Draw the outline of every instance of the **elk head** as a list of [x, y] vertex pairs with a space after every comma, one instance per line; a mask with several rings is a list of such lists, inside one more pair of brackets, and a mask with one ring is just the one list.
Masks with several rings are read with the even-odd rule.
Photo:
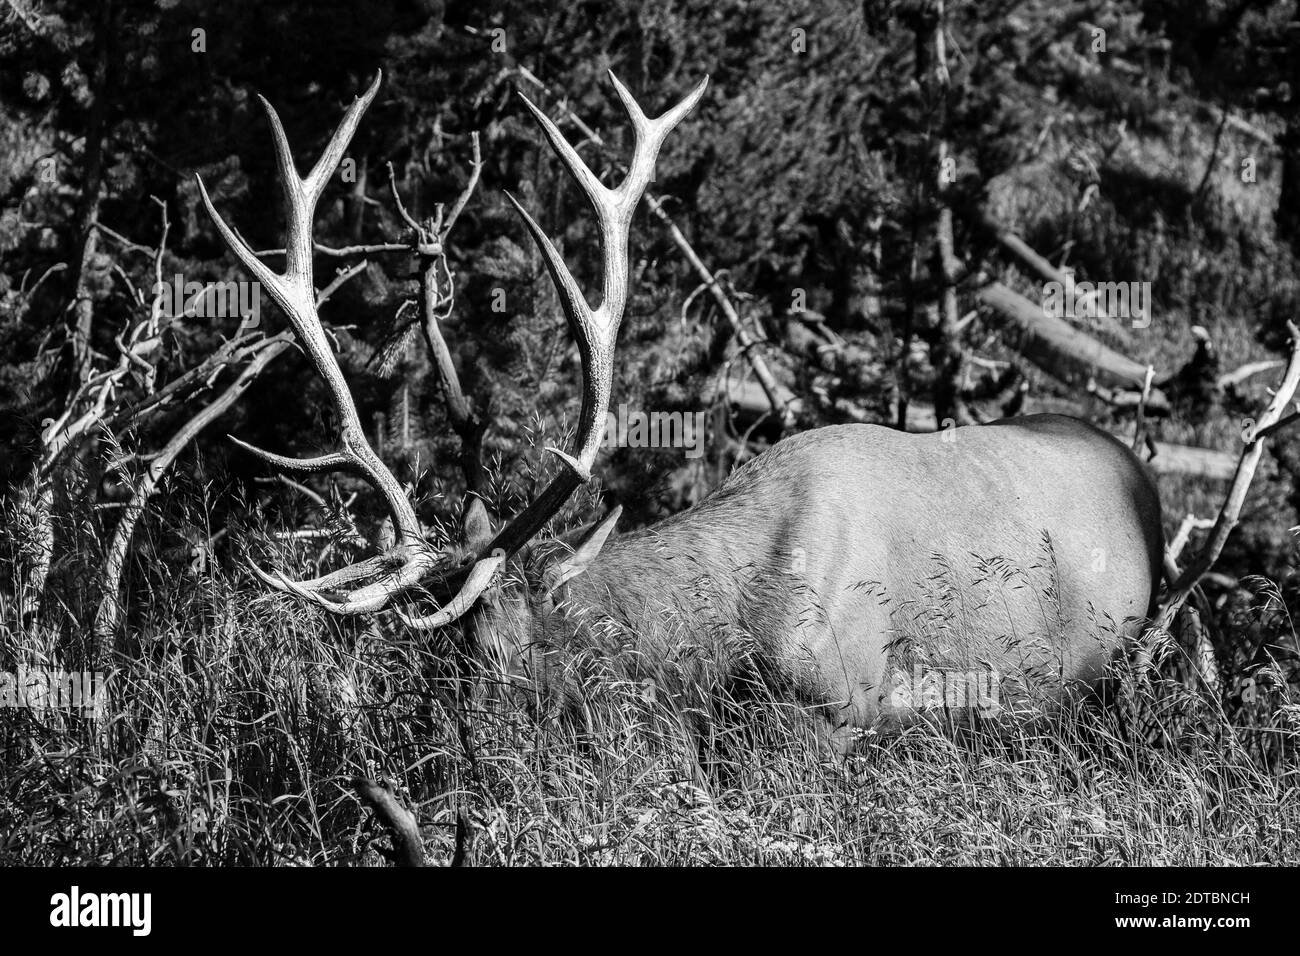
[[[612, 72], [609, 77], [631, 120], [636, 142], [625, 180], [615, 189], [604, 186], [545, 114], [519, 93], [565, 167], [589, 199], [598, 221], [603, 267], [603, 293], [600, 305], [593, 309], [546, 233], [514, 198], [507, 193], [542, 255], [579, 351], [583, 376], [582, 403], [573, 452], [550, 449], [562, 462], [561, 471], [532, 503], [494, 535], [489, 532], [481, 504], [473, 503], [466, 511], [467, 540], [459, 547], [438, 549], [426, 539], [405, 490], [365, 438], [357, 409], [317, 312], [312, 263], [314, 207], [380, 85], [380, 77], [349, 107], [317, 163], [305, 178], [299, 176], [281, 122], [270, 104], [261, 99], [271, 124], [279, 174], [283, 184], [286, 227], [286, 270], [280, 274], [267, 267], [215, 210], [200, 179], [199, 187], [206, 209], [237, 258], [258, 279], [287, 316], [305, 353], [326, 385], [340, 423], [337, 450], [311, 459], [296, 459], [268, 452], [234, 438], [238, 445], [280, 470], [302, 474], [342, 469], [362, 477], [382, 495], [393, 523], [395, 543], [381, 554], [311, 580], [294, 581], [277, 571], [254, 570], [264, 583], [341, 615], [369, 614], [389, 607], [434, 583], [461, 580], [458, 590], [442, 607], [425, 614], [394, 607], [410, 627], [429, 630], [452, 623], [474, 608], [507, 560], [519, 553], [561, 508], [577, 488], [589, 481], [602, 438], [612, 385], [615, 343], [627, 300], [629, 279], [629, 229], [634, 212], [653, 175], [654, 163], [664, 139], [698, 102], [707, 84], [707, 77], [680, 103], [656, 119], [648, 118]], [[572, 574], [593, 551], [581, 548], [554, 563], [550, 578]]]

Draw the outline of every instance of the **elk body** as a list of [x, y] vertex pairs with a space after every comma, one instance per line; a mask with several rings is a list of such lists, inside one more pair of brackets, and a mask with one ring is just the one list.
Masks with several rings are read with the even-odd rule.
[[1120, 639], [1150, 612], [1160, 569], [1163, 542], [1158, 497], [1145, 469], [1125, 446], [1081, 420], [1045, 415], [961, 428], [944, 434], [912, 435], [873, 425], [835, 425], [788, 438], [739, 469], [715, 493], [693, 508], [642, 531], [605, 541], [616, 514], [588, 535], [569, 556], [562, 550], [509, 585], [486, 593], [469, 629], [513, 673], [552, 698], [564, 696], [567, 664], [579, 648], [623, 654], [638, 677], [676, 688], [773, 677], [850, 740], [853, 729], [924, 713], [916, 681], [973, 680], [995, 699], [957, 702], [982, 707], [1015, 697], [1050, 697], [1101, 678]]
[[[547, 701], [566, 698], [572, 661], [582, 652], [606, 653], [628, 672], [689, 694], [748, 678], [775, 681], [822, 714], [839, 735], [911, 709], [898, 698], [908, 681], [934, 674], [979, 672], [995, 676], [1000, 691], [1045, 686], [1050, 697], [1099, 677], [1118, 640], [1149, 612], [1161, 564], [1161, 526], [1157, 496], [1143, 468], [1125, 447], [1083, 422], [1055, 416], [1030, 417], [932, 435], [910, 435], [870, 425], [831, 426], [788, 438], [741, 468], [702, 504], [646, 530], [613, 538], [616, 511], [575, 543], [532, 540], [593, 472], [610, 398], [616, 337], [628, 293], [629, 228], [664, 138], [698, 101], [705, 83], [658, 119], [647, 119], [625, 88], [613, 79], [637, 137], [626, 179], [615, 189], [602, 184], [544, 114], [524, 100], [597, 215], [601, 241], [604, 297], [593, 309], [541, 227], [515, 203], [550, 272], [583, 365], [582, 405], [573, 453], [558, 452], [561, 472], [530, 506], [494, 534], [477, 499], [466, 510], [466, 542], [438, 548], [428, 541], [401, 484], [370, 445], [315, 306], [311, 231], [314, 206], [379, 84], [378, 79], [345, 116], [310, 175], [300, 178], [277, 116], [267, 104], [285, 189], [286, 272], [269, 269], [202, 198], [227, 243], [283, 310], [332, 397], [341, 424], [337, 451], [311, 459], [291, 459], [242, 445], [279, 469], [308, 473], [337, 468], [361, 475], [385, 498], [396, 543], [382, 554], [307, 582], [256, 569], [265, 583], [341, 615], [370, 614], [391, 606], [414, 629], [436, 629], [461, 621], [476, 650]], [[447, 586], [455, 595], [430, 613], [416, 613], [410, 602]]]

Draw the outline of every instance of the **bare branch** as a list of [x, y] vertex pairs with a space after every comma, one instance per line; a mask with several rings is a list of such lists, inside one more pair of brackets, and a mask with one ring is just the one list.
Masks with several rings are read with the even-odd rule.
[[401, 804], [390, 786], [369, 779], [355, 778], [352, 784], [362, 802], [372, 810], [391, 835], [394, 849], [384, 854], [398, 866], [407, 867], [423, 867], [425, 863], [423, 848], [418, 826], [414, 815]]
[[230, 408], [243, 394], [252, 382], [271, 362], [288, 348], [289, 342], [282, 340], [269, 340], [267, 344], [220, 395], [188, 420], [150, 461], [145, 473], [138, 481], [126, 510], [116, 526], [102, 573], [100, 605], [95, 619], [95, 632], [100, 640], [101, 665], [111, 662], [104, 656], [108, 641], [116, 627], [122, 607], [119, 591], [122, 570], [135, 529], [159, 483], [180, 453], [204, 428]]
[[1279, 360], [1263, 360], [1246, 364], [1232, 371], [1220, 375], [1216, 382], [1216, 387], [1222, 389], [1238, 384], [1246, 379], [1263, 372], [1283, 367], [1285, 363]]
[[1155, 625], [1166, 630], [1170, 628], [1178, 611], [1202, 576], [1213, 567], [1237, 522], [1269, 435], [1286, 421], [1295, 420], [1296, 414], [1282, 420], [1282, 411], [1291, 404], [1300, 381], [1300, 332], [1293, 323], [1288, 323], [1292, 350], [1282, 382], [1253, 429], [1246, 437], [1247, 444], [1240, 457], [1235, 474], [1210, 536], [1205, 544], [1171, 587], [1162, 604]]
[[476, 188], [479, 181], [483, 164], [481, 156], [478, 132], [472, 132], [471, 137], [472, 158], [469, 178], [465, 187], [453, 205], [444, 222], [440, 231], [440, 239], [444, 239], [451, 231], [460, 215], [463, 211]]

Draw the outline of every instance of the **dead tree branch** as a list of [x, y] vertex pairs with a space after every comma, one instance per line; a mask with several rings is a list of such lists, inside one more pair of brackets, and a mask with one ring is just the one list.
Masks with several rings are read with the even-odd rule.
[[393, 844], [392, 850], [380, 850], [381, 854], [399, 867], [423, 867], [425, 863], [423, 846], [415, 815], [403, 806], [390, 786], [370, 779], [356, 778], [351, 783], [363, 803], [373, 811], [375, 816], [388, 831]]
[[1268, 405], [1246, 437], [1246, 445], [1241, 454], [1232, 482], [1208, 540], [1170, 588], [1156, 617], [1156, 626], [1168, 631], [1176, 614], [1200, 579], [1211, 569], [1221, 553], [1229, 535], [1238, 522], [1242, 507], [1263, 454], [1267, 437], [1279, 428], [1297, 418], [1297, 413], [1283, 418], [1282, 412], [1291, 404], [1300, 381], [1300, 332], [1293, 323], [1289, 323], [1292, 350], [1283, 379]]

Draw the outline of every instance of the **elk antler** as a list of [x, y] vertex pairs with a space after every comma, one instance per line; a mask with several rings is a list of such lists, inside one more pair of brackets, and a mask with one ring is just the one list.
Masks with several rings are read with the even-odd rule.
[[[379, 611], [451, 558], [426, 543], [406, 492], [366, 440], [357, 410], [317, 314], [312, 272], [312, 228], [315, 205], [378, 88], [379, 75], [369, 89], [350, 106], [309, 176], [299, 178], [281, 122], [271, 105], [259, 96], [271, 123], [286, 209], [286, 268], [283, 275], [271, 271], [215, 210], [200, 178], [199, 187], [207, 211], [235, 255], [264, 286], [289, 319], [307, 355], [326, 384], [341, 422], [338, 450], [308, 460], [272, 454], [234, 438], [239, 445], [277, 468], [302, 474], [342, 468], [361, 475], [383, 495], [393, 520], [397, 543], [385, 553], [312, 580], [299, 582], [253, 567], [263, 582], [343, 615]], [[707, 77], [678, 105], [655, 120], [647, 118], [625, 87], [610, 73], [611, 80], [630, 117], [635, 133], [634, 156], [624, 182], [614, 190], [603, 186], [547, 116], [520, 93], [559, 157], [590, 200], [598, 218], [603, 260], [603, 300], [592, 310], [557, 250], [531, 216], [508, 194], [543, 255], [579, 351], [583, 373], [583, 397], [574, 455], [552, 449], [566, 467], [535, 500], [478, 553], [458, 594], [436, 613], [421, 618], [403, 614], [409, 625], [429, 630], [456, 620], [473, 606], [501, 565], [547, 523], [580, 485], [589, 480], [600, 444], [612, 386], [614, 349], [627, 298], [629, 278], [628, 246], [631, 217], [653, 175], [654, 162], [665, 137], [697, 103], [707, 84]], [[341, 588], [356, 585], [340, 601], [326, 595]]]
[[512, 195], [506, 194], [525, 223], [546, 264], [579, 351], [583, 374], [583, 394], [574, 455], [550, 448], [566, 465], [535, 501], [519, 514], [483, 549], [461, 592], [439, 612], [423, 617], [402, 616], [410, 626], [429, 629], [447, 625], [468, 610], [503, 561], [523, 546], [555, 515], [578, 487], [590, 480], [602, 437], [611, 392], [615, 346], [627, 299], [630, 274], [628, 252], [630, 225], [636, 208], [652, 178], [657, 155], [665, 138], [698, 102], [708, 83], [707, 75], [677, 106], [650, 120], [611, 70], [608, 75], [632, 122], [635, 138], [633, 157], [623, 182], [614, 190], [603, 185], [550, 119], [520, 91], [519, 95], [541, 127], [556, 154], [590, 201], [598, 221], [603, 264], [603, 297], [599, 307], [592, 309], [560, 254], [538, 224]]
[[[394, 524], [397, 544], [383, 555], [309, 582], [295, 583], [278, 572], [268, 574], [254, 567], [259, 577], [269, 585], [304, 598], [339, 614], [356, 614], [381, 609], [394, 593], [416, 585], [437, 563], [441, 555], [425, 543], [415, 512], [403, 489], [366, 440], [360, 418], [317, 311], [312, 262], [313, 248], [312, 233], [315, 205], [341, 159], [363, 113], [374, 98], [383, 76], [379, 73], [368, 90], [350, 106], [308, 177], [299, 177], [281, 121], [273, 107], [259, 96], [272, 128], [279, 174], [283, 188], [286, 226], [285, 272], [279, 275], [266, 266], [216, 211], [200, 177], [198, 183], [204, 206], [228, 246], [247, 269], [258, 279], [289, 319], [306, 354], [325, 383], [340, 420], [339, 449], [311, 459], [296, 459], [274, 454], [232, 438], [238, 445], [279, 469], [303, 474], [341, 468], [362, 476], [383, 495]], [[377, 579], [351, 592], [339, 602], [321, 593], [345, 583], [368, 578]]]

